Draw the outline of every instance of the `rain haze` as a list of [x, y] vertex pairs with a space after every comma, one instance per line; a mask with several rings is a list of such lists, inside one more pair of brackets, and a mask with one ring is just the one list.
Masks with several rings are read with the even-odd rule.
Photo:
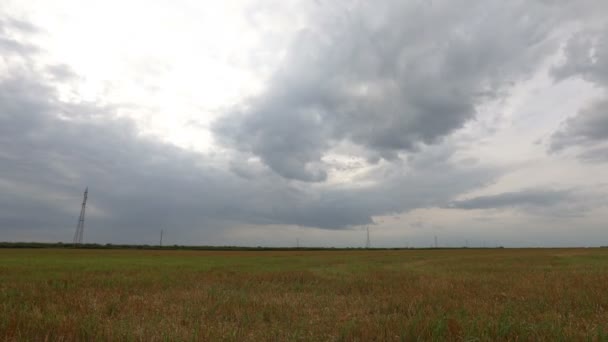
[[3, 0], [0, 6], [0, 241], [70, 242], [76, 228], [84, 189], [90, 188], [83, 241], [97, 243], [155, 244], [162, 229], [166, 244], [260, 246], [358, 247], [365, 245], [368, 226], [373, 247], [429, 247], [438, 238], [439, 246], [608, 246], [608, 2], [601, 0], [563, 1], [559, 0], [307, 1], [149, 1]]

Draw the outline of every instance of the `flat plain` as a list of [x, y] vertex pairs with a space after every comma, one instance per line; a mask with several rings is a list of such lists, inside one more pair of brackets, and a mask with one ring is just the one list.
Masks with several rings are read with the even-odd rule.
[[208, 251], [41, 249], [0, 249], [0, 340], [53, 341], [57, 340], [200, 341], [300, 341], [408, 341], [425, 340], [484, 341], [497, 340], [608, 341], [608, 248], [598, 249], [497, 249], [294, 251]]

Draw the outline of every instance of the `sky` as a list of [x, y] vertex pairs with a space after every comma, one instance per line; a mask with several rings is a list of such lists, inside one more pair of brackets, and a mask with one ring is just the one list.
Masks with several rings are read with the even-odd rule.
[[359, 1], [355, 0], [97, 1], [67, 0], [3, 0], [0, 6], [0, 241], [72, 242], [84, 189], [89, 188], [84, 235], [85, 243], [156, 244], [163, 229], [165, 244], [206, 245], [364, 247], [367, 227], [374, 247], [416, 247], [441, 246], [532, 247], [608, 245], [608, 6], [605, 0], [406, 0]]

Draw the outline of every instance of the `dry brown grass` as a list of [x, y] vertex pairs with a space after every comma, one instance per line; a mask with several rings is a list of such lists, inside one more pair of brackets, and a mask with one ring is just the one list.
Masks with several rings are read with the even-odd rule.
[[445, 340], [468, 341], [507, 340], [608, 340], [608, 249], [574, 249], [470, 250], [259, 252], [117, 251], [93, 250], [0, 250], [0, 340], [132, 340], [136, 341], [215, 340], [253, 341], [272, 340], [359, 340]]

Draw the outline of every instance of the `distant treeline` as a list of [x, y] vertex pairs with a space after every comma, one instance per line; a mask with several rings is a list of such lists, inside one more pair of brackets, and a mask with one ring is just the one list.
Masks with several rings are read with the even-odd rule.
[[[100, 249], [129, 249], [152, 250], [210, 250], [243, 251], [249, 250], [256, 251], [260, 251], [305, 250], [315, 251], [324, 250], [361, 250], [366, 248], [346, 248], [324, 247], [269, 247], [221, 246], [198, 246], [176, 245], [158, 246], [160, 245], [151, 245], [105, 244], [88, 243], [77, 245], [70, 243], [64, 243], [60, 242], [56, 243], [26, 242], [0, 242], [0, 248], [57, 248]], [[376, 250], [394, 250], [407, 249], [409, 248], [368, 248]]]
[[[342, 250], [396, 250], [419, 249], [460, 249], [468, 247], [446, 248], [442, 247], [436, 248], [429, 247], [423, 248], [386, 248], [340, 247], [269, 247], [221, 246], [198, 246], [176, 245], [169, 245], [165, 246], [153, 245], [103, 244], [90, 243], [77, 245], [70, 243], [64, 243], [60, 242], [56, 243], [26, 242], [0, 242], [0, 248], [72, 248], [85, 249], [128, 249], [151, 250], [206, 250], [229, 251], [290, 251], [297, 250], [301, 251]], [[495, 248], [503, 248], [502, 246]]]

